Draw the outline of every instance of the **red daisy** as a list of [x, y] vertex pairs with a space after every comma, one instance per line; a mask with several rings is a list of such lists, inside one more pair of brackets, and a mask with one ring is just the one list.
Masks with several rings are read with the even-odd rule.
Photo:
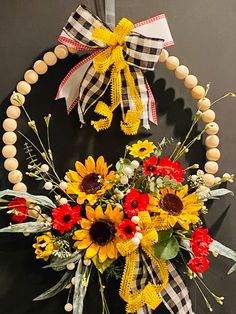
[[190, 241], [190, 245], [193, 252], [195, 256], [207, 256], [209, 252], [209, 247], [213, 239], [209, 236], [207, 227], [205, 230], [201, 225], [200, 227], [196, 228], [195, 231], [192, 232], [192, 237]]
[[207, 270], [209, 266], [209, 261], [206, 257], [202, 256], [197, 256], [193, 258], [188, 262], [188, 265], [193, 272], [199, 272], [201, 273]]
[[158, 165], [158, 174], [159, 174], [163, 177], [168, 176], [171, 178], [169, 179], [174, 179], [178, 182], [181, 182], [185, 179], [181, 177], [186, 173], [184, 169], [183, 170], [179, 162], [173, 162], [167, 157], [163, 157], [165, 158], [161, 159]]
[[81, 210], [81, 206], [76, 206], [72, 208], [71, 208], [69, 204], [64, 204], [59, 207], [52, 210], [53, 224], [53, 228], [63, 233], [69, 230], [81, 219], [80, 214]]
[[124, 238], [128, 239], [133, 238], [135, 233], [136, 233], [136, 224], [135, 224], [131, 221], [128, 219], [123, 219], [122, 223], [118, 226], [118, 228], [120, 232], [121, 237]]
[[12, 215], [12, 220], [15, 222], [21, 223], [25, 221], [27, 217], [28, 209], [26, 205], [26, 199], [19, 197], [15, 197], [12, 201], [8, 203], [8, 208], [12, 210], [16, 210], [17, 212], [13, 214]]
[[135, 215], [138, 215], [139, 211], [145, 211], [147, 207], [149, 202], [149, 198], [148, 194], [142, 193], [141, 193], [137, 190], [133, 188], [131, 188], [129, 193], [126, 195], [124, 204], [123, 205], [125, 212], [128, 216], [129, 217], [131, 217]]
[[158, 170], [157, 166], [158, 158], [155, 156], [153, 156], [143, 161], [143, 169], [144, 175], [147, 175], [158, 174]]

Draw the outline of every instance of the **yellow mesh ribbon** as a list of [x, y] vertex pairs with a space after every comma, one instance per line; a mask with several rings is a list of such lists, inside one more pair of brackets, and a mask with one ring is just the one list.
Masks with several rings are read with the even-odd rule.
[[105, 73], [112, 65], [111, 76], [111, 106], [106, 105], [104, 102], [100, 102], [96, 105], [95, 112], [104, 117], [97, 121], [91, 121], [91, 123], [97, 131], [109, 128], [111, 124], [113, 116], [113, 111], [122, 103], [122, 86], [121, 71], [123, 70], [126, 82], [131, 96], [134, 102], [135, 110], [128, 110], [125, 116], [121, 122], [121, 130], [127, 135], [132, 135], [137, 134], [140, 123], [140, 116], [143, 110], [143, 105], [130, 70], [129, 66], [125, 60], [123, 54], [123, 48], [125, 44], [125, 38], [133, 28], [135, 24], [123, 17], [113, 32], [107, 29], [96, 27], [93, 32], [93, 37], [105, 43], [108, 47], [93, 58], [93, 64], [96, 71], [100, 73]]
[[146, 304], [149, 307], [153, 310], [158, 307], [162, 300], [160, 293], [165, 287], [168, 282], [168, 278], [169, 276], [166, 263], [164, 260], [160, 260], [155, 257], [152, 252], [152, 245], [158, 241], [158, 234], [156, 230], [153, 226], [151, 218], [148, 212], [144, 211], [139, 213], [140, 222], [139, 224], [143, 232], [143, 237], [141, 241], [141, 248], [148, 256], [159, 271], [161, 282], [160, 284], [149, 282], [144, 288], [137, 291], [131, 292], [133, 280], [135, 279], [135, 272], [136, 262], [139, 254], [137, 249], [138, 247], [132, 244], [131, 240], [126, 240], [116, 245], [121, 255], [126, 257], [126, 262], [121, 282], [120, 291], [120, 296], [127, 302], [126, 311], [128, 313], [135, 313], [138, 309]]

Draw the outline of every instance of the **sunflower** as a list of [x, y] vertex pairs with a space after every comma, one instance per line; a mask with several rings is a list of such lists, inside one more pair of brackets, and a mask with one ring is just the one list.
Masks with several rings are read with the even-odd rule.
[[69, 170], [66, 174], [68, 179], [68, 187], [66, 191], [69, 194], [74, 194], [78, 196], [76, 201], [80, 204], [83, 204], [86, 199], [92, 205], [96, 202], [97, 198], [102, 195], [108, 190], [112, 187], [115, 176], [115, 171], [110, 171], [109, 173], [109, 168], [104, 160], [104, 156], [100, 156], [96, 161], [90, 155], [85, 161], [85, 165], [78, 161], [75, 163], [75, 167], [76, 171]]
[[78, 250], [86, 249], [85, 259], [90, 259], [96, 256], [98, 256], [100, 263], [104, 263], [108, 258], [113, 259], [117, 259], [118, 253], [116, 245], [119, 240], [119, 236], [118, 227], [122, 221], [124, 214], [122, 209], [118, 206], [113, 209], [109, 203], [106, 208], [105, 213], [100, 205], [94, 209], [90, 206], [86, 206], [86, 218], [82, 218], [80, 222], [81, 230], [75, 231], [73, 238], [76, 241], [74, 245]]
[[188, 187], [186, 184], [181, 191], [177, 191], [170, 188], [163, 188], [157, 196], [152, 198], [152, 205], [150, 209], [155, 212], [159, 214], [161, 219], [166, 222], [173, 228], [177, 222], [184, 230], [189, 230], [189, 226], [191, 223], [195, 224], [200, 221], [199, 215], [199, 211], [202, 207], [202, 203], [197, 199], [196, 193], [188, 194]]
[[156, 147], [153, 142], [150, 142], [147, 140], [142, 141], [138, 140], [139, 141], [131, 146], [129, 154], [136, 158], [138, 157], [139, 158], [143, 160], [144, 159], [151, 156], [149, 155], [152, 153], [153, 153], [156, 148]]

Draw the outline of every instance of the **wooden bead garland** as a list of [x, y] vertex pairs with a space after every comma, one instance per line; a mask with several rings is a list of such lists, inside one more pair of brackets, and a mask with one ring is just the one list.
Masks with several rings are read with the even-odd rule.
[[[3, 122], [3, 128], [6, 132], [3, 136], [3, 141], [5, 145], [2, 152], [6, 158], [4, 163], [4, 167], [8, 172], [9, 170], [8, 179], [14, 185], [12, 190], [26, 192], [28, 187], [22, 182], [23, 175], [18, 169], [18, 162], [16, 158], [14, 158], [16, 151], [15, 145], [17, 138], [14, 132], [17, 127], [17, 122], [15, 121], [20, 115], [20, 109], [15, 109], [25, 103], [25, 96], [31, 91], [31, 84], [35, 84], [38, 80], [38, 75], [44, 75], [48, 70], [48, 66], [52, 66], [56, 64], [58, 59], [65, 59], [69, 53], [76, 53], [77, 50], [73, 48], [68, 48], [62, 44], [55, 47], [54, 52], [50, 51], [46, 52], [43, 57], [43, 60], [38, 60], [34, 63], [33, 68], [25, 72], [24, 77], [24, 81], [20, 81], [17, 85], [17, 93], [13, 92], [10, 101], [12, 106], [9, 106], [7, 110], [7, 117]], [[203, 176], [204, 183], [208, 188], [215, 184], [215, 178], [214, 174], [218, 171], [218, 165], [216, 162], [220, 157], [220, 151], [216, 148], [219, 143], [219, 138], [214, 134], [217, 134], [219, 130], [218, 124], [214, 122], [215, 118], [215, 114], [211, 108], [211, 103], [209, 99], [205, 97], [205, 90], [202, 86], [198, 85], [198, 81], [197, 77], [189, 73], [189, 69], [184, 65], [180, 65], [180, 62], [178, 58], [174, 56], [170, 56], [167, 50], [163, 49], [159, 57], [159, 63], [166, 63], [166, 67], [170, 70], [174, 72], [177, 79], [183, 80], [184, 86], [191, 90], [192, 97], [198, 101], [197, 105], [199, 110], [202, 111], [202, 120], [206, 125], [206, 132], [208, 135], [205, 140], [205, 143], [208, 149], [206, 153], [207, 161], [204, 167], [206, 172]], [[16, 96], [19, 100], [19, 102], [15, 100]], [[12, 155], [12, 157], [6, 157]]]

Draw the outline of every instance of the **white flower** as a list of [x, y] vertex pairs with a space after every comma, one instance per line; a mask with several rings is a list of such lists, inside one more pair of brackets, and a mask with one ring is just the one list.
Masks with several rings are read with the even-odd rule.
[[46, 164], [42, 164], [41, 167], [40, 167], [42, 172], [47, 173], [49, 170], [49, 166]]
[[53, 188], [53, 184], [51, 182], [47, 182], [44, 184], [44, 188], [47, 190], [51, 190]]

